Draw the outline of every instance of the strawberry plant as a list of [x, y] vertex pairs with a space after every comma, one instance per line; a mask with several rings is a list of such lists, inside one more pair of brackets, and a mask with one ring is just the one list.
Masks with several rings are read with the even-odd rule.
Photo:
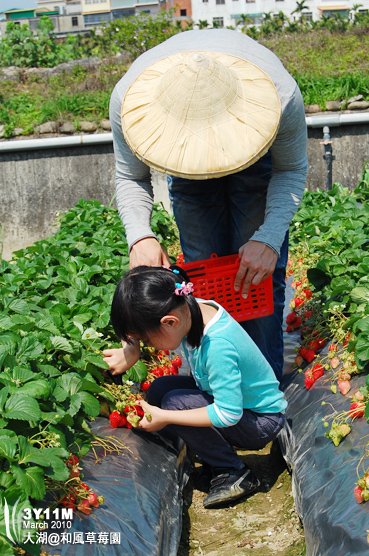
[[[86, 496], [81, 497], [79, 466], [69, 465], [72, 457], [82, 458], [96, 441], [89, 424], [99, 415], [104, 404], [114, 404], [115, 400], [104, 384], [108, 380], [107, 368], [100, 351], [115, 344], [116, 340], [109, 322], [111, 300], [117, 282], [129, 264], [128, 247], [117, 211], [102, 205], [96, 201], [80, 201], [74, 208], [61, 217], [59, 229], [55, 235], [15, 253], [12, 261], [0, 261], [0, 372], [0, 515], [6, 502], [11, 509], [17, 500], [19, 505], [30, 507], [43, 501], [50, 488], [53, 492], [60, 491], [59, 501], [63, 496], [74, 497], [80, 510], [88, 512]], [[167, 245], [177, 240], [176, 231], [171, 219], [159, 205], [153, 211], [153, 228], [162, 243]], [[11, 549], [4, 530], [0, 529], [0, 546]], [[131, 375], [140, 383], [147, 375], [135, 368]], [[89, 508], [96, 506], [96, 499], [92, 496], [89, 502]], [[73, 487], [74, 492], [65, 491], [66, 482]]]
[[[369, 226], [369, 168], [366, 168], [358, 186], [352, 191], [337, 184], [329, 191], [307, 192], [293, 223], [291, 256], [287, 271], [289, 276], [293, 276], [294, 298], [291, 303], [291, 311], [286, 320], [287, 332], [301, 331], [301, 344], [295, 361], [298, 366], [311, 363], [304, 373], [304, 384], [307, 389], [312, 388], [318, 379], [323, 383], [331, 380], [331, 391], [347, 397], [352, 387], [351, 379], [354, 375], [369, 371], [369, 265], [368, 248]], [[369, 376], [365, 385], [355, 391], [346, 410], [339, 412], [334, 410], [332, 414], [323, 418], [324, 427], [329, 428], [325, 435], [337, 447], [351, 431], [356, 420], [365, 419], [369, 422]], [[369, 500], [369, 472], [366, 468], [353, 489], [355, 500], [360, 504]], [[329, 340], [330, 344], [323, 354], [319, 352]]]
[[[138, 361], [135, 365], [124, 374], [121, 385], [113, 384], [105, 385], [105, 389], [114, 400], [114, 404], [108, 404], [109, 417], [110, 423], [113, 428], [136, 428], [144, 414], [143, 410], [139, 404], [139, 400], [144, 399], [145, 394], [155, 379], [161, 376], [178, 374], [178, 370], [182, 364], [181, 356], [177, 355], [170, 359], [170, 352], [166, 350], [157, 351], [142, 344], [141, 349], [142, 359]], [[146, 414], [146, 419], [149, 419], [149, 414]]]
[[[352, 331], [348, 347], [354, 354], [357, 367], [362, 371], [366, 369], [369, 358], [369, 259], [367, 253], [369, 230], [369, 207], [367, 201], [369, 197], [369, 174], [365, 172], [362, 180], [353, 192], [335, 183], [332, 190], [307, 192], [304, 197], [303, 203], [295, 218], [292, 235], [292, 250], [294, 259], [304, 265], [308, 282], [314, 288], [314, 296], [318, 295], [322, 316], [331, 336], [340, 342], [344, 342], [347, 332]], [[294, 274], [299, 268], [297, 263], [294, 267]]]

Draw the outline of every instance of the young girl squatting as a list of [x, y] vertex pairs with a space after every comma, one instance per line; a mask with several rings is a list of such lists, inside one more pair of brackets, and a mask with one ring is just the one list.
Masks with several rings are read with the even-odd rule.
[[140, 403], [145, 412], [152, 416], [149, 422], [144, 416], [139, 427], [149, 432], [162, 431], [179, 436], [198, 457], [212, 468], [212, 479], [209, 492], [204, 501], [205, 508], [220, 507], [250, 495], [260, 489], [260, 481], [236, 453], [234, 449], [259, 450], [275, 438], [285, 423], [284, 413], [287, 404], [271, 367], [245, 330], [215, 301], [196, 299], [192, 293], [192, 285], [185, 282], [179, 273], [162, 267], [139, 266], [128, 272], [118, 284], [112, 301], [111, 320], [116, 334], [122, 341], [122, 349], [105, 350], [104, 357], [113, 375], [121, 374], [130, 368], [140, 357], [139, 340], [157, 349], [176, 350], [181, 344], [191, 370], [191, 376], [162, 376], [154, 381], [147, 393], [147, 400]]

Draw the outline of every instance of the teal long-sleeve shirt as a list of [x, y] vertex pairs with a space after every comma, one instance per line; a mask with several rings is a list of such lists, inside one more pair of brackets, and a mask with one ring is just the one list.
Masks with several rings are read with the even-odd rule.
[[216, 314], [205, 327], [203, 336], [199, 348], [192, 348], [184, 341], [183, 349], [197, 386], [203, 391], [214, 397], [214, 402], [207, 407], [208, 415], [211, 422], [215, 427], [227, 427], [235, 425], [241, 418], [243, 414], [243, 409], [247, 408], [257, 413], [271, 413], [284, 412], [287, 404], [274, 373], [271, 367], [254, 342], [246, 332], [220, 305], [213, 301], [196, 300], [201, 303], [208, 303], [218, 309]]
[[250, 239], [269, 244], [278, 254], [291, 220], [301, 200], [305, 186], [307, 171], [307, 133], [303, 101], [299, 88], [293, 78], [286, 70], [279, 59], [271, 51], [249, 37], [239, 32], [225, 29], [209, 29], [188, 31], [179, 33], [138, 57], [115, 87], [110, 100], [110, 115], [116, 164], [116, 198], [118, 209], [124, 225], [129, 246], [146, 237], [156, 237], [150, 226], [150, 221], [153, 199], [153, 192], [149, 167], [137, 158], [130, 149], [124, 139], [121, 126], [121, 106], [126, 91], [143, 70], [160, 59], [182, 51], [192, 51], [197, 50], [223, 52], [237, 57], [246, 59], [255, 64], [268, 74], [275, 84], [281, 102], [282, 112], [278, 133], [271, 148], [272, 160], [272, 175], [268, 188], [264, 222], [254, 233]]

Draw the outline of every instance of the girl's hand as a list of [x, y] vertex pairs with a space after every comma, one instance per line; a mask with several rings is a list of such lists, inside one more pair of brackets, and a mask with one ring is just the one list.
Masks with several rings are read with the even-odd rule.
[[141, 420], [139, 424], [139, 428], [149, 432], [154, 432], [159, 431], [169, 424], [165, 416], [166, 412], [157, 406], [153, 406], [149, 404], [143, 400], [139, 400], [139, 404], [145, 412], [145, 416]]
[[121, 374], [125, 372], [133, 366], [138, 360], [140, 356], [140, 351], [139, 344], [132, 344], [122, 343], [124, 347], [116, 349], [108, 349], [103, 351], [103, 360], [108, 364], [110, 373], [115, 376]]

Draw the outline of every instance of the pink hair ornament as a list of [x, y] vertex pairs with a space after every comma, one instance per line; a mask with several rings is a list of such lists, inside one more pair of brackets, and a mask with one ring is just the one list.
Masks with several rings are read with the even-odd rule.
[[176, 285], [175, 292], [174, 290], [175, 295], [182, 295], [186, 296], [194, 292], [194, 287], [192, 282], [185, 283], [184, 281], [181, 283], [176, 282], [175, 287]]

